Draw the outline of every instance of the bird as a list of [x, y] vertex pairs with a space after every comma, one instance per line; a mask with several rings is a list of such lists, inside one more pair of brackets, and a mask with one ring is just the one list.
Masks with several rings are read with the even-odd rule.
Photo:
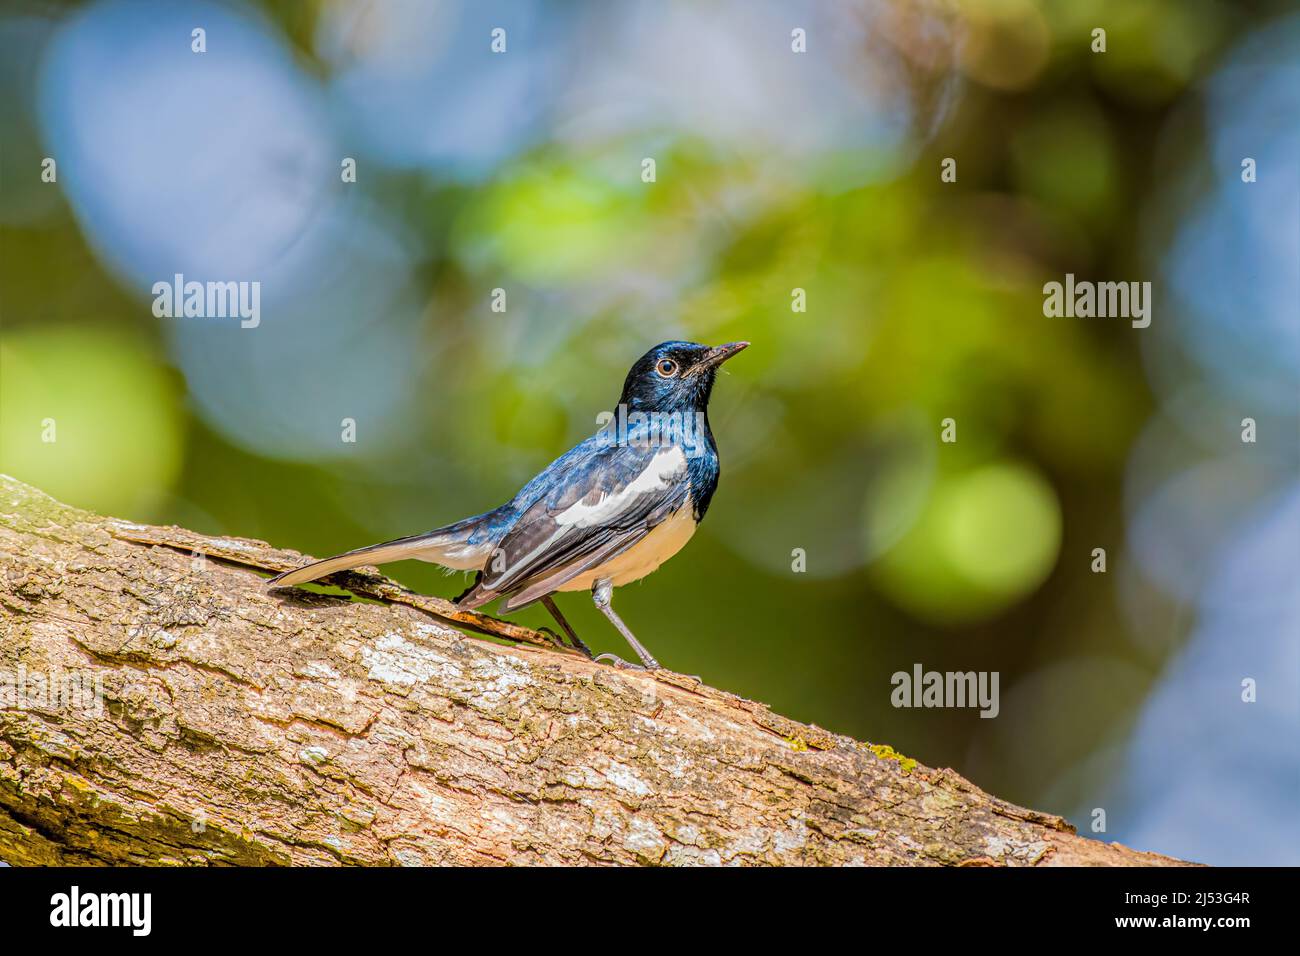
[[[613, 589], [646, 577], [685, 546], [706, 514], [718, 485], [721, 464], [706, 412], [719, 367], [751, 344], [742, 340], [712, 347], [685, 341], [666, 341], [648, 350], [629, 369], [615, 412], [606, 414], [599, 430], [556, 459], [500, 507], [427, 532], [364, 547], [281, 573], [267, 582], [267, 588], [291, 587], [356, 567], [416, 558], [452, 570], [476, 572], [472, 585], [454, 601], [459, 608], [473, 609], [502, 598], [502, 614], [541, 601], [568, 637], [572, 647], [595, 661], [638, 670], [657, 670], [661, 666], [611, 606]], [[632, 648], [642, 663], [632, 664], [613, 654], [594, 656], [561, 613], [553, 594], [589, 590], [595, 605]]]

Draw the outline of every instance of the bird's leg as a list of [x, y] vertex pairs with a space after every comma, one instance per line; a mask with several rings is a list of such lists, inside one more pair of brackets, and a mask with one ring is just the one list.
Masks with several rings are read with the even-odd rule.
[[579, 650], [589, 658], [593, 658], [592, 652], [578, 636], [575, 631], [567, 621], [550, 595], [542, 596], [541, 601], [555, 620], [565, 632], [572, 643], [573, 647]]
[[[596, 582], [592, 589], [593, 599], [596, 606], [618, 630], [641, 659], [645, 670], [658, 670], [661, 666], [648, 651], [636, 638], [612, 608], [611, 604], [612, 586], [610, 579], [606, 578]], [[612, 660], [617, 666], [641, 669], [636, 665], [632, 665], [611, 654], [603, 654], [593, 659], [600, 661], [607, 658]]]

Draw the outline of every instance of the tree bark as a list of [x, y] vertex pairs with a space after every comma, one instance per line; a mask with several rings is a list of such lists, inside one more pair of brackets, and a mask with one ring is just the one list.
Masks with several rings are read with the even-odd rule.
[[[727, 864], [1162, 865], [1180, 861], [1079, 837], [1063, 819], [993, 798], [950, 770], [932, 770], [891, 750], [787, 719], [758, 704], [671, 673], [643, 674], [593, 664], [536, 632], [481, 615], [459, 622], [516, 642], [511, 647], [448, 627], [448, 602], [413, 595], [375, 573], [348, 573], [335, 580], [367, 601], [299, 591], [266, 593], [260, 574], [300, 565], [303, 556], [256, 542], [132, 524], [70, 508], [13, 479], [0, 476], [0, 694], [0, 812], [0, 860], [15, 864]], [[39, 687], [76, 687], [96, 690], [99, 710], [84, 697], [41, 695]]]

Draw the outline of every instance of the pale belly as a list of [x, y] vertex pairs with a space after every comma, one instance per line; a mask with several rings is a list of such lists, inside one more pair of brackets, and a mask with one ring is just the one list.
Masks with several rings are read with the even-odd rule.
[[638, 580], [656, 570], [659, 566], [678, 552], [691, 539], [696, 527], [692, 506], [689, 500], [683, 507], [648, 533], [642, 540], [610, 561], [565, 583], [557, 590], [566, 591], [590, 590], [598, 579], [609, 578], [615, 587]]

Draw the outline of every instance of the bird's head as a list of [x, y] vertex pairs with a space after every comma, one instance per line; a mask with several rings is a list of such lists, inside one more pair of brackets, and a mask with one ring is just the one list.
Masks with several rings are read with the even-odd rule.
[[747, 347], [749, 342], [735, 342], [713, 347], [682, 341], [669, 341], [653, 347], [633, 365], [627, 376], [620, 401], [631, 410], [651, 412], [702, 411], [706, 408], [714, 382], [717, 369], [721, 364]]

